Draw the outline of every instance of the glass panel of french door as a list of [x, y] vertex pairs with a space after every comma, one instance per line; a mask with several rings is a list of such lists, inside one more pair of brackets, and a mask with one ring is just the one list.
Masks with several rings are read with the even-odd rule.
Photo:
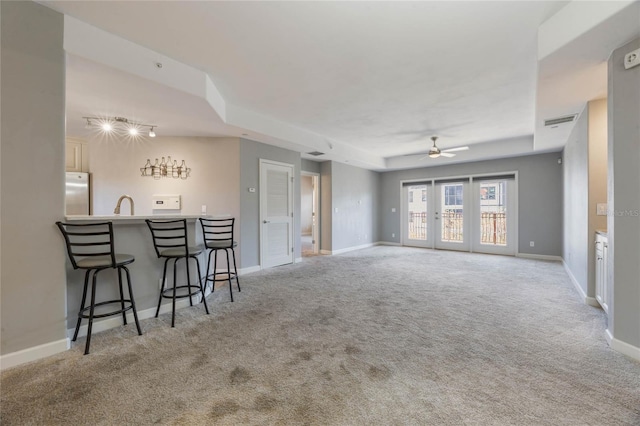
[[448, 182], [436, 184], [435, 189], [436, 206], [435, 207], [435, 223], [434, 227], [435, 235], [435, 248], [441, 249], [469, 251], [469, 239], [468, 237], [470, 225], [467, 218], [468, 206], [468, 182]]
[[423, 247], [432, 247], [432, 231], [429, 223], [430, 219], [431, 188], [431, 184], [416, 184], [414, 185], [404, 186], [403, 196], [404, 200], [403, 241], [404, 245]]
[[498, 179], [496, 180], [488, 180], [474, 181], [473, 187], [476, 203], [474, 226], [473, 251], [477, 252], [515, 255], [515, 227], [516, 223], [515, 200], [515, 179]]

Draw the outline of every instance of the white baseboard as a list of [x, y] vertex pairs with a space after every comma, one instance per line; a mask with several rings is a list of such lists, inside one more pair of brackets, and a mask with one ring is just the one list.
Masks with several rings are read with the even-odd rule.
[[341, 249], [332, 251], [326, 250], [321, 250], [321, 254], [330, 255], [336, 255], [367, 248], [377, 245], [377, 243], [367, 243], [369, 244], [365, 244]]
[[70, 340], [66, 338], [60, 340], [44, 344], [18, 351], [0, 356], [0, 370], [2, 370], [29, 362], [44, 358], [68, 350], [70, 347]]
[[563, 260], [561, 256], [546, 255], [536, 254], [522, 253], [518, 253], [517, 252], [516, 257], [533, 259], [542, 260], [553, 261], [557, 261], [562, 262]]
[[608, 329], [605, 332], [606, 338], [611, 348], [621, 353], [638, 361], [640, 361], [640, 348], [636, 347], [632, 345], [614, 338], [611, 334]]
[[594, 297], [587, 296], [583, 289], [580, 285], [575, 277], [569, 267], [563, 259], [562, 262], [564, 268], [568, 275], [576, 290], [579, 294], [584, 303], [592, 306], [600, 308], [601, 306]]
[[262, 269], [260, 265], [257, 265], [255, 266], [244, 268], [239, 269], [238, 272], [239, 275], [244, 275], [259, 271]]
[[379, 241], [374, 244], [377, 245], [394, 246], [402, 246], [402, 244], [401, 243], [384, 241]]

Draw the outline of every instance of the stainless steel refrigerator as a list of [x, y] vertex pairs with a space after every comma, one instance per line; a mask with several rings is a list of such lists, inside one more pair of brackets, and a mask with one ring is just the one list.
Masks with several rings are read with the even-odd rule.
[[65, 215], [90, 215], [90, 182], [88, 173], [76, 172], [66, 172], [66, 204]]

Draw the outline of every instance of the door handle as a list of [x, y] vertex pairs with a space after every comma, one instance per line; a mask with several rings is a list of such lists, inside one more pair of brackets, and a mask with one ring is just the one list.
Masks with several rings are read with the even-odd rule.
[[266, 220], [264, 220], [263, 223], [266, 224], [270, 223], [270, 221]]

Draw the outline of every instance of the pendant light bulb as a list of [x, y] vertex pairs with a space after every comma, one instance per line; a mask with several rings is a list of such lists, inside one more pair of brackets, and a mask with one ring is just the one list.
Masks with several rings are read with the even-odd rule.
[[156, 137], [156, 134], [154, 130], [154, 127], [151, 127], [149, 132], [148, 135], [149, 137], [154, 138]]

